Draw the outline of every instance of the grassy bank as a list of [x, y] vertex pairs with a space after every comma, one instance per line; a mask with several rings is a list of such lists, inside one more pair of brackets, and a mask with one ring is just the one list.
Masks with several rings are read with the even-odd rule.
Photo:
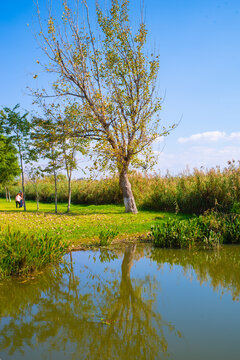
[[71, 213], [66, 213], [66, 204], [59, 204], [57, 216], [54, 212], [54, 204], [40, 203], [40, 211], [36, 212], [36, 203], [32, 201], [27, 201], [27, 213], [20, 209], [15, 209], [15, 203], [0, 199], [0, 223], [1, 227], [0, 240], [0, 275], [23, 275], [38, 269], [50, 262], [57, 260], [67, 248], [77, 248], [88, 245], [108, 245], [114, 237], [115, 242], [141, 237], [152, 239], [153, 243], [158, 247], [185, 248], [193, 247], [212, 248], [223, 243], [240, 243], [240, 216], [236, 214], [225, 214], [210, 212], [204, 216], [196, 217], [185, 215], [153, 211], [140, 211], [137, 215], [125, 213], [122, 205], [73, 205]]
[[[91, 205], [87, 206], [81, 205], [73, 205], [70, 214], [65, 213], [67, 205], [63, 203], [58, 206], [59, 212], [58, 216], [54, 214], [54, 204], [40, 203], [40, 211], [36, 213], [36, 203], [32, 201], [27, 201], [27, 213], [20, 209], [15, 209], [15, 202], [7, 203], [5, 199], [0, 199], [0, 223], [3, 228], [9, 226], [15, 230], [26, 231], [30, 233], [39, 234], [47, 232], [50, 235], [60, 235], [65, 239], [70, 241], [73, 246], [95, 243], [99, 241], [99, 235], [106, 230], [110, 230], [118, 232], [117, 239], [126, 239], [142, 235], [146, 235], [150, 230], [152, 225], [161, 223], [169, 217], [175, 217], [176, 215], [162, 212], [152, 211], [140, 211], [137, 215], [131, 214], [126, 214], [122, 205]], [[187, 216], [179, 215], [177, 217], [184, 218]]]
[[[140, 211], [138, 215], [128, 214], [124, 213], [124, 207], [119, 205], [95, 205], [87, 206], [73, 205], [72, 210], [70, 214], [65, 213], [67, 204], [58, 204], [59, 214], [54, 214], [54, 204], [40, 203], [40, 211], [36, 212], [36, 203], [32, 201], [27, 201], [27, 213], [20, 209], [16, 209], [14, 200], [10, 203], [4, 199], [0, 199], [0, 278], [13, 275], [21, 276], [29, 274], [51, 262], [56, 261], [67, 248], [76, 248], [88, 245], [96, 245], [98, 244], [107, 245], [109, 238], [115, 237], [114, 241], [127, 240], [147, 234], [150, 230], [152, 225], [161, 223], [170, 216], [175, 217], [176, 215], [164, 213], [145, 211]], [[184, 216], [179, 216], [179, 218], [184, 218]]]

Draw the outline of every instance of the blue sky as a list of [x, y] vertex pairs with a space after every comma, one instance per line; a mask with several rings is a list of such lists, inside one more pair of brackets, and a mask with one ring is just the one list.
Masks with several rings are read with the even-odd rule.
[[[163, 124], [175, 123], [182, 119], [176, 130], [162, 142], [154, 144], [154, 149], [159, 158], [156, 169], [164, 173], [168, 169], [175, 174], [185, 169], [187, 165], [191, 168], [203, 166], [208, 167], [219, 165], [224, 167], [229, 159], [240, 159], [240, 1], [172, 0], [165, 1], [159, 0], [145, 0], [145, 14], [149, 35], [148, 40], [149, 52], [153, 49], [160, 54], [160, 67], [159, 82], [161, 93], [166, 95], [161, 116]], [[40, 72], [36, 60], [41, 60], [43, 56], [36, 43], [31, 31], [33, 27], [35, 9], [32, 0], [0, 1], [0, 40], [1, 46], [0, 69], [0, 105], [13, 106], [19, 102], [23, 108], [33, 111], [32, 99], [27, 93], [27, 86], [48, 87], [48, 77]], [[139, 17], [139, 0], [130, 0], [131, 13], [134, 23]], [[39, 74], [37, 82], [32, 78], [35, 73]], [[44, 6], [46, 0], [39, 0], [40, 5]], [[95, 1], [89, 0], [91, 10]]]

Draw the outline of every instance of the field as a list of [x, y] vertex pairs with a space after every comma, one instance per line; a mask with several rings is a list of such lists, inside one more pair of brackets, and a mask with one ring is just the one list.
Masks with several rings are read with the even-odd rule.
[[[151, 225], [158, 224], [170, 217], [176, 217], [176, 215], [164, 212], [150, 211], [140, 211], [137, 215], [131, 214], [126, 214], [122, 205], [72, 205], [70, 214], [66, 214], [67, 204], [62, 203], [58, 204], [58, 215], [54, 214], [54, 204], [40, 203], [40, 211], [36, 212], [36, 203], [33, 201], [26, 201], [27, 213], [20, 209], [15, 209], [15, 202], [8, 202], [4, 199], [0, 199], [0, 223], [2, 228], [10, 226], [11, 229], [20, 230], [24, 232], [37, 233], [47, 232], [49, 235], [56, 234], [61, 234], [66, 239], [70, 241], [73, 246], [77, 246], [89, 244], [93, 244], [99, 241], [99, 235], [100, 231], [108, 229], [118, 231], [117, 240], [126, 240], [135, 237], [142, 236], [146, 236], [151, 229]], [[177, 216], [182, 218], [182, 215]]]

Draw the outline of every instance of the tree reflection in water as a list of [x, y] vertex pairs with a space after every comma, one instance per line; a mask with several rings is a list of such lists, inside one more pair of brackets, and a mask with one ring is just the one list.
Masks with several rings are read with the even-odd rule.
[[[172, 331], [177, 336], [181, 336], [171, 324], [163, 320], [161, 316], [154, 308], [158, 287], [155, 279], [148, 276], [142, 279], [129, 277], [134, 260], [141, 256], [134, 245], [125, 249], [121, 267], [121, 277], [114, 267], [105, 269], [107, 275], [105, 280], [103, 274], [98, 274], [85, 265], [80, 276], [74, 273], [72, 260], [68, 267], [59, 267], [46, 271], [37, 280], [30, 283], [7, 282], [2, 285], [0, 312], [2, 319], [0, 326], [0, 354], [4, 353], [14, 358], [21, 357], [28, 359], [34, 353], [42, 358], [85, 359], [139, 359], [159, 359], [168, 353], [167, 334]], [[119, 256], [117, 251], [110, 252], [102, 251], [100, 255], [100, 260], [107, 261]]]

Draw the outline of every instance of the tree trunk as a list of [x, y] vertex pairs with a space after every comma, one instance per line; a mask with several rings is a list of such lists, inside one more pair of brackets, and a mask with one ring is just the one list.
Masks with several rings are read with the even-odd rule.
[[134, 293], [133, 287], [130, 276], [130, 272], [133, 264], [134, 256], [136, 248], [136, 243], [135, 245], [125, 248], [124, 257], [122, 262], [121, 271], [120, 293], [120, 299], [126, 304], [130, 307], [130, 303], [134, 306], [135, 301], [134, 300], [136, 296]]
[[55, 169], [54, 171], [54, 175], [55, 189], [55, 214], [57, 214], [57, 177]]
[[125, 212], [129, 213], [134, 213], [134, 214], [138, 213], [138, 211], [135, 202], [131, 187], [131, 185], [128, 179], [127, 169], [122, 169], [119, 174], [119, 184], [123, 194], [123, 198], [125, 207]]
[[5, 187], [6, 195], [6, 200], [8, 203], [8, 189], [9, 188]]
[[36, 190], [36, 194], [37, 206], [37, 211], [39, 211], [39, 197], [38, 190]]
[[71, 198], [71, 176], [69, 176], [68, 179], [68, 206], [67, 210], [68, 214], [70, 212]]
[[25, 195], [24, 180], [24, 175], [23, 166], [23, 162], [21, 154], [20, 153], [21, 168], [22, 181], [22, 185], [23, 199], [24, 211], [26, 211]]
[[10, 203], [11, 201], [11, 195], [9, 189], [8, 191], [8, 197]]
[[131, 282], [130, 279], [130, 272], [133, 264], [134, 256], [136, 248], [136, 244], [132, 245], [134, 246], [130, 246], [126, 248], [125, 247], [124, 256], [121, 267], [122, 271], [122, 281], [125, 282], [127, 280]]

